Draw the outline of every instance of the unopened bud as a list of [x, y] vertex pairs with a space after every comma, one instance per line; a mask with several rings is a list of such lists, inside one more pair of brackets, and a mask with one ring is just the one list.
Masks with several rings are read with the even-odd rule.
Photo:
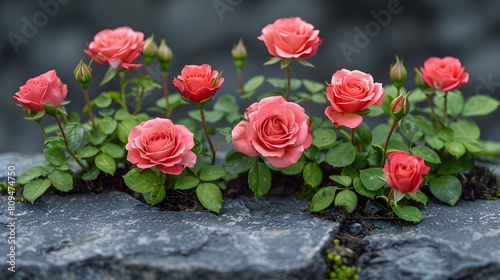
[[88, 89], [89, 83], [92, 78], [92, 71], [90, 67], [82, 61], [84, 60], [82, 58], [74, 71], [74, 75], [75, 79], [79, 82], [84, 89]]
[[160, 44], [157, 50], [157, 55], [160, 62], [160, 64], [162, 71], [167, 71], [168, 68], [173, 56], [173, 54], [169, 47], [166, 44], [165, 39], [162, 39]]
[[232, 56], [234, 60], [235, 64], [238, 69], [242, 69], [244, 65], [244, 62], [247, 56], [247, 51], [243, 43], [243, 42], [242, 38], [240, 38], [237, 44], [233, 46], [233, 48], [231, 51]]
[[396, 56], [396, 63], [393, 65], [391, 65], [390, 72], [390, 77], [396, 87], [396, 88], [400, 89], [407, 76], [407, 72], [401, 59], [400, 61], [398, 56]]
[[143, 48], [143, 53], [146, 65], [151, 65], [152, 62], [154, 57], [156, 56], [157, 50], [157, 45], [154, 40], [154, 35], [152, 35], [145, 40]]
[[418, 68], [414, 68], [414, 69], [416, 73], [414, 80], [415, 83], [420, 90], [425, 93], [427, 89], [431, 88], [424, 82], [422, 74]]
[[408, 100], [407, 95], [401, 95], [392, 100], [390, 106], [392, 117], [395, 121], [398, 121], [408, 114], [410, 110], [410, 104]]

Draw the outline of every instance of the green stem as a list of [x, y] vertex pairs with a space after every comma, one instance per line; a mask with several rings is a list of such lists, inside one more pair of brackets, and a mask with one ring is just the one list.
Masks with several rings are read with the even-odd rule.
[[351, 144], [355, 147], [356, 147], [355, 142], [355, 129], [351, 128], [350, 138], [351, 142]]
[[384, 145], [382, 157], [381, 162], [381, 166], [383, 166], [385, 161], [385, 157], [387, 153], [388, 145], [393, 132], [397, 125], [397, 123], [398, 122], [394, 121], [387, 136], [386, 141]]
[[[145, 88], [142, 85], [141, 88], [137, 101], [136, 107], [133, 114], [135, 115], [138, 114], [141, 108], [142, 104], [142, 102], [144, 95]], [[149, 66], [147, 65], [145, 66], [144, 75], [142, 76], [146, 77], [148, 74], [149, 70]]]
[[[244, 89], [244, 87], [242, 75], [242, 71], [239, 67], [237, 70], [237, 76], [239, 84], [240, 86], [241, 94], [243, 97], [246, 93]], [[248, 97], [244, 97], [244, 100], [247, 107], [250, 105]]]
[[215, 162], [215, 160], [216, 152], [207, 129], [204, 111], [204, 107], [205, 103], [197, 103], [198, 105], [199, 106], [201, 119], [204, 132], [210, 147], [212, 155], [211, 160], [212, 166]]
[[91, 107], [89, 98], [88, 89], [85, 88], [84, 91], [85, 99], [87, 107], [93, 130], [97, 129], [96, 128], [94, 120], [93, 112], [92, 111], [92, 107]]
[[45, 140], [48, 137], [46, 132], [44, 128], [42, 122], [41, 124], [41, 120], [38, 120], [36, 121], [44, 137]]
[[447, 95], [445, 92], [444, 98], [443, 113], [443, 122], [446, 126], [447, 118]]
[[393, 194], [394, 190], [395, 189], [391, 187], [391, 189], [388, 195], [387, 205], [389, 209], [391, 208], [390, 204]]
[[290, 95], [291, 87], [291, 81], [290, 70], [290, 66], [286, 66], [285, 70], [287, 82], [286, 90], [284, 98], [288, 101], [289, 95]]
[[121, 104], [122, 106], [128, 114], [129, 110], [127, 104], [125, 88], [125, 83], [123, 77], [121, 73], [118, 74], [119, 78], [120, 88], [121, 100]]
[[171, 114], [172, 110], [170, 110], [169, 105], [169, 95], [167, 87], [167, 75], [166, 71], [162, 71], [162, 86], [164, 95], [166, 102], [166, 118], [169, 118]]
[[68, 152], [82, 169], [87, 172], [89, 171], [87, 167], [78, 159], [73, 151], [69, 148], [68, 144], [67, 137], [57, 115], [54, 116], [54, 117], [62, 135], [66, 149]]
[[437, 124], [438, 123], [442, 128], [442, 125], [438, 118], [437, 117], [435, 113], [433, 104], [431, 99], [429, 95], [426, 95], [428, 104], [431, 110], [431, 115], [432, 113], [433, 118]]

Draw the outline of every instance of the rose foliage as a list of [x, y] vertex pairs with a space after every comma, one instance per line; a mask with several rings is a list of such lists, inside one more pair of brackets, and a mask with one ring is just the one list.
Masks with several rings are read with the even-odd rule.
[[[17, 179], [23, 187], [22, 197], [32, 203], [49, 189], [67, 193], [74, 188], [74, 177], [79, 176], [84, 180], [91, 181], [103, 176], [115, 176], [120, 168], [125, 184], [133, 191], [141, 194], [147, 203], [155, 205], [163, 201], [169, 190], [184, 192], [195, 190], [197, 198], [206, 209], [218, 214], [222, 206], [223, 193], [232, 183], [247, 186], [257, 198], [266, 195], [273, 186], [273, 181], [290, 175], [302, 189], [302, 193], [311, 200], [310, 212], [319, 212], [331, 206], [345, 207], [347, 212], [352, 212], [371, 202], [376, 203], [403, 220], [418, 222], [422, 219], [419, 208], [426, 204], [430, 195], [447, 204], [454, 205], [459, 201], [462, 187], [458, 176], [470, 172], [478, 162], [492, 163], [500, 153], [499, 143], [480, 139], [480, 127], [468, 118], [487, 115], [495, 111], [500, 104], [498, 100], [485, 94], [466, 96], [459, 91], [468, 81], [469, 75], [459, 59], [452, 57], [431, 57], [416, 67], [415, 86], [406, 81], [407, 71], [398, 56], [388, 72], [393, 84], [382, 85], [380, 74], [374, 75], [358, 69], [340, 69], [328, 77], [317, 77], [317, 81], [299, 78], [290, 65], [296, 62], [303, 66], [313, 66], [306, 59], [314, 58], [323, 41], [314, 26], [297, 17], [279, 19], [263, 28], [259, 38], [272, 58], [265, 65], [281, 62], [280, 78], [267, 78], [259, 74], [244, 81], [241, 74], [248, 53], [241, 39], [232, 51], [240, 86], [233, 94], [220, 94], [221, 88], [226, 92], [234, 89], [224, 88], [222, 72], [201, 61], [199, 65], [187, 65], [171, 79], [166, 76], [173, 54], [163, 38], [158, 46], [153, 36], [145, 39], [143, 34], [126, 26], [98, 32], [83, 53], [89, 56], [90, 63], [80, 62], [75, 70], [76, 84], [80, 83], [83, 94], [71, 93], [71, 99], [85, 104], [82, 112], [66, 112], [68, 86], [51, 70], [27, 81], [12, 98], [39, 127], [45, 138], [45, 165], [29, 167]], [[90, 65], [92, 61], [108, 69], [99, 85], [113, 84], [117, 89], [100, 92]], [[157, 100], [153, 107], [143, 108], [143, 99]], [[160, 65], [161, 75], [149, 75], [153, 65]], [[44, 127], [41, 118], [52, 118], [54, 126]], [[366, 122], [370, 117], [377, 124], [370, 128]], [[187, 112], [187, 117], [182, 118], [175, 114], [180, 106], [179, 113]]]

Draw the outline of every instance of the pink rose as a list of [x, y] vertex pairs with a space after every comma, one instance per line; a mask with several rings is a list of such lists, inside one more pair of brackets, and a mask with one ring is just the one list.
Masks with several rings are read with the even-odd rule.
[[178, 175], [187, 167], [194, 167], [196, 160], [196, 156], [191, 150], [194, 146], [194, 135], [184, 125], [174, 125], [170, 119], [155, 118], [137, 125], [131, 129], [126, 146], [128, 152], [127, 156], [127, 160], [138, 167], [144, 169], [157, 166], [160, 171], [167, 174]]
[[245, 110], [245, 119], [236, 125], [232, 131], [232, 138], [235, 150], [252, 157], [260, 155], [264, 157], [274, 166], [278, 168], [284, 168], [298, 161], [304, 150], [308, 148], [312, 142], [312, 137], [310, 133], [309, 117], [305, 114], [305, 110], [297, 104], [292, 102], [288, 102], [281, 96], [263, 98], [260, 102], [254, 103]]
[[327, 94], [327, 98], [330, 102], [331, 106], [327, 107], [325, 111], [326, 115], [333, 123], [337, 127], [342, 125], [351, 128], [356, 128], [362, 122], [362, 118], [360, 114], [374, 104], [380, 106], [384, 97], [384, 91], [381, 83], [374, 83], [372, 75], [357, 70], [351, 71], [343, 69], [333, 74], [331, 82], [326, 88]]
[[94, 40], [89, 44], [89, 48], [84, 50], [85, 53], [95, 61], [100, 64], [108, 64], [116, 70], [125, 69], [135, 69], [141, 67], [141, 64], [135, 64], [131, 63], [143, 52], [144, 37], [144, 33], [135, 31], [132, 28], [124, 26], [126, 27], [120, 27], [113, 30], [109, 29], [102, 30], [95, 35]]
[[50, 70], [50, 71], [28, 80], [25, 85], [21, 86], [18, 92], [13, 96], [13, 100], [17, 101], [30, 110], [37, 111], [41, 111], [44, 109], [43, 105], [48, 104], [55, 106], [58, 106], [65, 98], [67, 94], [67, 85], [62, 83], [55, 70]]
[[215, 94], [217, 90], [221, 87], [224, 80], [223, 78], [219, 77], [219, 72], [215, 70], [212, 72], [211, 66], [207, 64], [200, 65], [187, 65], [182, 69], [181, 74], [174, 78], [173, 83], [184, 97], [194, 102], [200, 102], [211, 99]]
[[268, 49], [268, 52], [273, 56], [283, 58], [309, 58], [315, 55], [322, 40], [319, 36], [319, 30], [315, 30], [314, 26], [304, 21], [299, 17], [292, 17], [288, 18], [277, 19], [274, 23], [266, 26], [262, 29], [262, 34], [257, 38], [262, 41], [263, 41]]
[[388, 155], [388, 160], [385, 164], [383, 170], [386, 174], [386, 182], [390, 187], [398, 190], [402, 193], [410, 192], [415, 193], [419, 188], [426, 174], [430, 171], [430, 167], [426, 166], [424, 160], [417, 156], [406, 153], [407, 152], [397, 151], [398, 152], [393, 152]]
[[424, 66], [420, 68], [424, 81], [431, 87], [435, 89], [440, 90], [445, 92], [460, 88], [466, 83], [467, 83], [469, 78], [469, 74], [463, 70], [466, 67], [462, 67], [460, 61], [456, 58], [448, 56], [443, 58], [431, 57], [425, 61]]

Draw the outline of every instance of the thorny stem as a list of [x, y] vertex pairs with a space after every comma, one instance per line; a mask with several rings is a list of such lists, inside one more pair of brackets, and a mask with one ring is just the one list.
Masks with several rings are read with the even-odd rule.
[[284, 98], [288, 101], [289, 95], [290, 95], [291, 87], [290, 67], [291, 66], [286, 66], [285, 70], [286, 74], [286, 78], [287, 82], [286, 90]]
[[394, 121], [387, 136], [386, 141], [384, 145], [382, 157], [381, 162], [381, 166], [383, 166], [385, 161], [385, 157], [387, 152], [388, 145], [393, 132], [396, 127], [398, 122]]
[[[243, 80], [242, 75], [242, 71], [239, 67], [237, 70], [237, 76], [240, 87], [242, 97], [243, 96], [246, 94], [244, 88]], [[244, 97], [244, 100], [247, 107], [250, 105], [248, 97]]]
[[208, 131], [206, 124], [205, 116], [204, 111], [204, 107], [205, 103], [198, 103], [198, 107], [199, 105], [201, 119], [204, 132], [210, 147], [212, 155], [211, 160], [211, 162], [212, 166], [215, 162], [215, 160], [216, 150], [215, 150], [209, 134]]
[[84, 89], [84, 94], [87, 107], [89, 115], [89, 117], [91, 121], [93, 130], [97, 129], [96, 128], [94, 120], [94, 118], [91, 105], [90, 104], [88, 89]]
[[166, 71], [163, 71], [161, 72], [162, 76], [162, 86], [164, 95], [166, 102], [166, 118], [169, 118], [172, 110], [170, 110], [169, 105], [169, 95], [167, 87], [167, 75]]
[[83, 170], [87, 172], [89, 171], [87, 167], [78, 159], [73, 151], [69, 148], [68, 144], [67, 137], [57, 115], [54, 116], [54, 117], [62, 135], [66, 149], [76, 162]]

